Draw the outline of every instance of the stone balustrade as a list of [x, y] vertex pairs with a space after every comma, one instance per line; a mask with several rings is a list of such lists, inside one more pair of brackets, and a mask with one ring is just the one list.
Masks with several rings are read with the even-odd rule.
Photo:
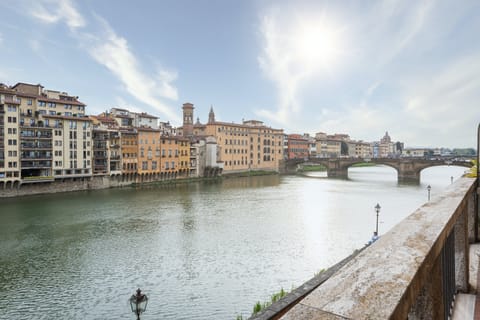
[[275, 313], [268, 311], [256, 316], [255, 319], [356, 319], [447, 319], [451, 310], [456, 293], [469, 291], [468, 273], [469, 245], [477, 240], [478, 229], [477, 180], [472, 178], [461, 178], [444, 192], [425, 204], [398, 224], [374, 243], [354, 257], [315, 289], [302, 298], [297, 297], [293, 305], [286, 305]]

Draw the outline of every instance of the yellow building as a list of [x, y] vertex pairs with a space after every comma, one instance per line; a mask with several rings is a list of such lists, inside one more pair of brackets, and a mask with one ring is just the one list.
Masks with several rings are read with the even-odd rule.
[[252, 170], [273, 170], [278, 171], [279, 166], [279, 162], [283, 157], [283, 129], [275, 129], [264, 125], [261, 121], [253, 120], [245, 121], [241, 124], [222, 122], [216, 121], [213, 108], [210, 110], [208, 122], [204, 125], [200, 124], [198, 120], [194, 126], [191, 122], [193, 115], [193, 104], [185, 104], [183, 108], [184, 112], [184, 126], [177, 131], [186, 137], [193, 136], [214, 136], [218, 145], [219, 158], [223, 163], [223, 172], [238, 172]]
[[189, 139], [181, 137], [174, 137], [177, 139], [178, 151], [179, 156], [178, 159], [178, 176], [181, 177], [188, 177], [190, 172], [190, 143]]

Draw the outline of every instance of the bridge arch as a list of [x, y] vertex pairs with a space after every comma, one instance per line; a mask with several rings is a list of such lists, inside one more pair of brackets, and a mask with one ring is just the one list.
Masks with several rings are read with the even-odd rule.
[[421, 158], [402, 158], [398, 159], [384, 158], [365, 159], [357, 158], [307, 158], [303, 159], [298, 159], [284, 160], [282, 164], [281, 173], [295, 173], [299, 165], [307, 163], [311, 163], [324, 165], [327, 169], [327, 176], [330, 178], [348, 178], [348, 168], [358, 163], [367, 162], [378, 164], [386, 165], [393, 168], [397, 171], [398, 182], [409, 182], [420, 183], [420, 174], [422, 170], [429, 167], [447, 165], [454, 165], [466, 167], [471, 167], [473, 164], [467, 161], [459, 161], [444, 159], [438, 159], [432, 160]]
[[377, 165], [384, 165], [389, 167], [395, 169], [395, 170], [398, 176], [399, 168], [399, 166], [393, 163], [386, 161], [377, 161], [374, 159], [375, 160], [364, 161], [366, 160], [361, 160], [350, 163], [346, 165], [346, 168], [347, 170], [357, 164], [364, 163], [371, 163]]

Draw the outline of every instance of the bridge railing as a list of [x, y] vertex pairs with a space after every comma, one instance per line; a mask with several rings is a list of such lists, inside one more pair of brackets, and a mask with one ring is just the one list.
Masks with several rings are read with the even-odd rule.
[[259, 319], [447, 319], [457, 292], [467, 292], [469, 288], [469, 244], [477, 240], [478, 226], [477, 179], [461, 178], [443, 193], [421, 207], [348, 262], [324, 282], [304, 297], [296, 300], [294, 305], [289, 305], [274, 314], [265, 315]]

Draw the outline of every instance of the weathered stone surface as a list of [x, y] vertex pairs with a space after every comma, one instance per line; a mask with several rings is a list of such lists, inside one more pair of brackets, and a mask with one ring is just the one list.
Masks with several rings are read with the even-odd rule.
[[301, 319], [320, 320], [341, 320], [346, 318], [336, 315], [327, 313], [318, 309], [308, 306], [301, 304], [299, 304], [290, 310], [291, 311], [280, 319], [285, 320]]
[[477, 283], [478, 270], [480, 263], [480, 243], [476, 243], [478, 244], [471, 244], [469, 250], [469, 280], [470, 290], [475, 293], [478, 292]]
[[[374, 243], [301, 301], [300, 306], [291, 310], [281, 319], [331, 319], [324, 315], [333, 315], [347, 319], [405, 319], [427, 282], [431, 273], [438, 268], [437, 260], [448, 234], [452, 231], [457, 220], [466, 209], [466, 196], [473, 191], [474, 179], [462, 178], [448, 188], [443, 194], [436, 196], [434, 200], [422, 206]], [[437, 306], [440, 297], [428, 297]]]

